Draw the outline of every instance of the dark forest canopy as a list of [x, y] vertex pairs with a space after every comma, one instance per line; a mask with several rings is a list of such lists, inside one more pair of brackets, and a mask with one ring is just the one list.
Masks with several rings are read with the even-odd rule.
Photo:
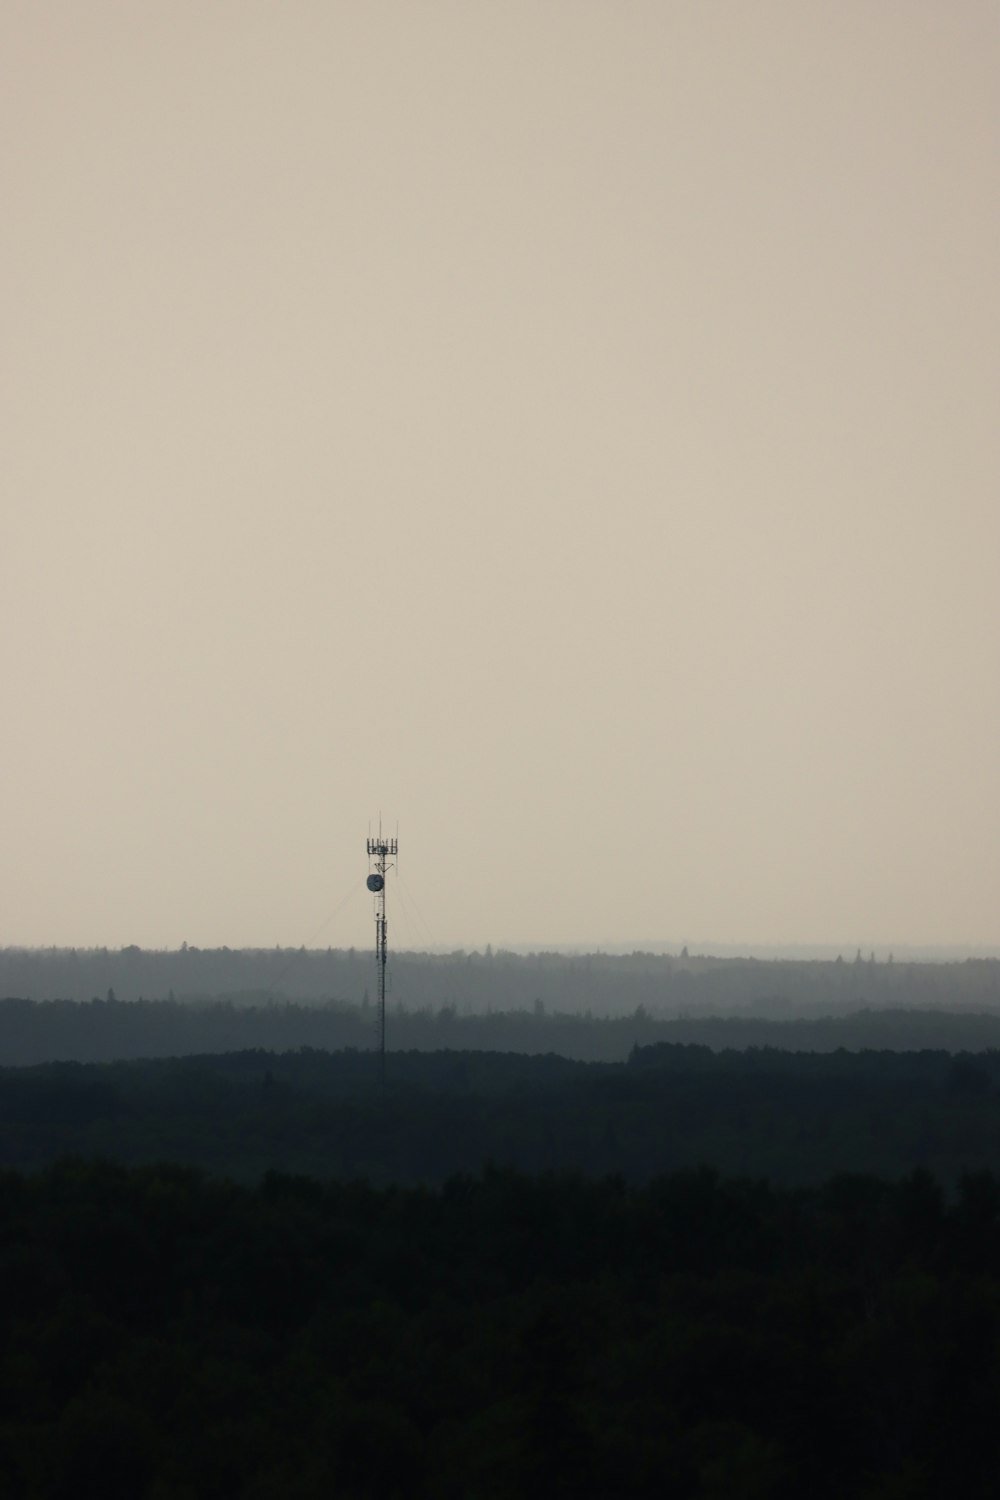
[[[394, 953], [391, 961], [392, 1001], [413, 1010], [448, 1007], [459, 1013], [542, 1009], [611, 1017], [631, 1015], [640, 1005], [653, 1015], [736, 1014], [782, 1017], [896, 1007], [1000, 1011], [1000, 960], [985, 958], [943, 963], [879, 960], [859, 952], [848, 960], [761, 959], [639, 952], [630, 955], [494, 952]], [[0, 949], [0, 995], [85, 1000], [112, 992], [119, 1000], [228, 998], [237, 1003], [264, 1004], [269, 1000], [336, 1001], [359, 1005], [376, 991], [373, 954], [363, 949], [202, 949], [186, 946], [176, 951], [87, 949]]]
[[777, 1500], [994, 1495], [1000, 1455], [1000, 1182], [988, 1173], [964, 1178], [950, 1202], [926, 1172], [893, 1183], [841, 1176], [813, 1189], [790, 1191], [701, 1171], [663, 1176], [638, 1189], [618, 1181], [492, 1172], [451, 1179], [438, 1193], [272, 1175], [250, 1189], [163, 1164], [136, 1170], [71, 1160], [33, 1178], [0, 1171], [0, 1390], [0, 1482], [10, 1500], [100, 1495], [102, 1500], [239, 1495], [251, 1500], [461, 1500], [535, 1496]]
[[252, 1181], [271, 1169], [389, 1184], [440, 1183], [456, 1172], [476, 1172], [487, 1162], [529, 1172], [564, 1170], [644, 1182], [659, 1173], [708, 1164], [724, 1172], [788, 1183], [815, 1183], [840, 1170], [894, 1177], [925, 1167], [950, 1187], [969, 1170], [1000, 1171], [1000, 1053], [888, 1052], [791, 1053], [767, 1048], [718, 1052], [699, 1046], [660, 1045], [636, 1049], [626, 1063], [601, 1064], [514, 1053], [438, 1051], [391, 1054], [384, 1087], [372, 1052], [255, 1051], [144, 1062], [0, 1069], [0, 1167], [42, 1167], [70, 1151], [135, 1163], [170, 1159]]

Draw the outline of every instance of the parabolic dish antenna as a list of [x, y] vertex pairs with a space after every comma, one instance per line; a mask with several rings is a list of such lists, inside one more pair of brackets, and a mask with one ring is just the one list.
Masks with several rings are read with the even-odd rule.
[[367, 887], [371, 892], [376, 893], [382, 890], [384, 885], [384, 879], [382, 875], [378, 873], [373, 873], [368, 875], [367, 880]]

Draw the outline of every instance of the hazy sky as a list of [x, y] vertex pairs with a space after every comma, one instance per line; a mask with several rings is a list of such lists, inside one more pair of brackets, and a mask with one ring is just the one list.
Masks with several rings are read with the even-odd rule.
[[676, 941], [1000, 942], [1000, 6], [993, 0], [731, 0], [423, 0], [0, 1], [2, 778], [0, 790], [0, 944], [367, 944], [366, 839], [371, 815], [401, 829], [403, 891], [390, 890], [390, 942], [447, 944]]

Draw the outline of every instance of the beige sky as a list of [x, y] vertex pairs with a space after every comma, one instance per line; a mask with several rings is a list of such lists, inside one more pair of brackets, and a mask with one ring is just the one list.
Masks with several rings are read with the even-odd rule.
[[0, 944], [365, 944], [371, 935], [364, 846], [370, 815], [399, 819], [405, 890], [390, 894], [391, 941], [454, 944], [664, 941], [1000, 943], [1000, 5], [983, 0], [725, 4], [696, 0], [452, 3], [0, 0], [2, 698]]

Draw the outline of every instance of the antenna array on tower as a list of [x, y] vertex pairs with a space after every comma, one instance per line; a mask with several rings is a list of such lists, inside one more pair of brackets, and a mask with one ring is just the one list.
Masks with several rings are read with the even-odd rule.
[[383, 838], [380, 821], [378, 837], [366, 840], [370, 869], [367, 881], [368, 888], [375, 896], [376, 957], [378, 977], [378, 1022], [380, 1073], [383, 1083], [385, 1078], [386, 1034], [385, 1016], [386, 998], [387, 932], [385, 876], [398, 860], [398, 838]]

